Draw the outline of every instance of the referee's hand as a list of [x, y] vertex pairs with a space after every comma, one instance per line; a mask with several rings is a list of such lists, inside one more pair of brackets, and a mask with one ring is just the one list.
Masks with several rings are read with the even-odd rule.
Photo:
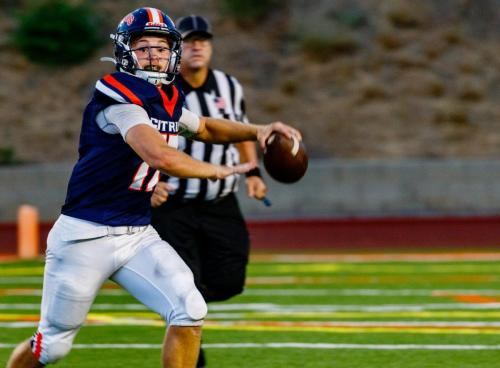
[[259, 176], [251, 176], [246, 178], [247, 193], [250, 198], [254, 198], [258, 200], [261, 200], [266, 196], [267, 192], [267, 187], [265, 183], [261, 177]]
[[171, 185], [165, 182], [158, 182], [154, 189], [150, 202], [152, 207], [155, 208], [160, 206], [167, 201], [169, 193], [169, 191], [173, 191], [174, 189]]

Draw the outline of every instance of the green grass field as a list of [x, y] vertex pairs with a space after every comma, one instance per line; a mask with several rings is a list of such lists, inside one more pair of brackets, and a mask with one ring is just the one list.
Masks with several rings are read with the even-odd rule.
[[[311, 254], [254, 254], [248, 270], [247, 291], [227, 302], [211, 304], [203, 335], [209, 367], [217, 368], [336, 367], [430, 368], [435, 367], [500, 367], [500, 252], [466, 253], [384, 253], [375, 254]], [[159, 367], [160, 347], [165, 329], [161, 321], [126, 293], [110, 282], [100, 293], [85, 325], [78, 335], [72, 353], [57, 367]], [[34, 332], [38, 316], [43, 262], [0, 262], [0, 367], [4, 365], [14, 345]]]

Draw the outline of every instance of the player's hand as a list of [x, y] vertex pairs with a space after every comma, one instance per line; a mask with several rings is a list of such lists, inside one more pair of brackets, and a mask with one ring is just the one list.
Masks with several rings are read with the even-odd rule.
[[243, 174], [247, 172], [256, 167], [256, 162], [248, 162], [246, 163], [240, 164], [232, 166], [226, 166], [222, 165], [216, 167], [216, 171], [214, 176], [208, 178], [214, 181], [219, 179], [223, 179], [230, 175], [237, 174]]
[[260, 145], [263, 150], [265, 149], [267, 140], [273, 132], [277, 132], [282, 133], [286, 136], [291, 139], [295, 136], [300, 142], [302, 139], [301, 133], [296, 129], [281, 122], [274, 122], [267, 125], [261, 126], [257, 133], [257, 139]]
[[172, 191], [176, 188], [173, 188], [169, 183], [159, 181], [156, 185], [152, 194], [150, 202], [152, 207], [155, 208], [160, 206], [167, 201], [168, 197], [170, 191]]
[[267, 192], [267, 187], [265, 183], [261, 177], [257, 176], [251, 176], [246, 178], [247, 193], [250, 198], [254, 198], [258, 200], [262, 199], [266, 196]]

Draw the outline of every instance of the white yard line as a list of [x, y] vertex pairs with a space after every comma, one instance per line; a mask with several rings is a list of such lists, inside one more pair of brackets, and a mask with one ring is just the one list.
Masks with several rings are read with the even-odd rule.
[[39, 324], [35, 322], [0, 322], [0, 328], [10, 328], [14, 329], [19, 328], [28, 328], [35, 327]]
[[368, 312], [405, 311], [446, 310], [477, 310], [500, 309], [500, 303], [482, 303], [478, 304], [470, 303], [439, 303], [417, 304], [393, 304], [371, 305], [304, 305], [282, 305], [270, 303], [247, 303], [243, 304], [231, 304], [209, 305], [209, 311], [247, 311], [270, 312], [304, 312], [308, 313], [313, 312], [360, 311]]
[[[266, 348], [321, 349], [345, 349], [368, 350], [500, 350], [500, 345], [435, 345], [427, 344], [423, 345], [417, 344], [350, 344], [328, 343], [304, 343], [292, 342], [290, 343], [221, 343], [203, 344], [203, 348], [208, 349], [231, 349]], [[72, 348], [76, 349], [161, 349], [161, 344], [74, 344]], [[14, 344], [10, 344], [0, 343], [0, 349], [11, 349], [17, 346]]]

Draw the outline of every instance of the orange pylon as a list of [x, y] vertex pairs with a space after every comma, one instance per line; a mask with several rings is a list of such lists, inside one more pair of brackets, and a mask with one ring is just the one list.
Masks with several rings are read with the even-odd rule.
[[34, 258], [39, 255], [39, 241], [40, 235], [39, 231], [38, 210], [36, 207], [28, 205], [21, 205], [18, 209], [18, 226], [17, 230], [18, 238], [17, 251], [18, 257], [23, 259]]

